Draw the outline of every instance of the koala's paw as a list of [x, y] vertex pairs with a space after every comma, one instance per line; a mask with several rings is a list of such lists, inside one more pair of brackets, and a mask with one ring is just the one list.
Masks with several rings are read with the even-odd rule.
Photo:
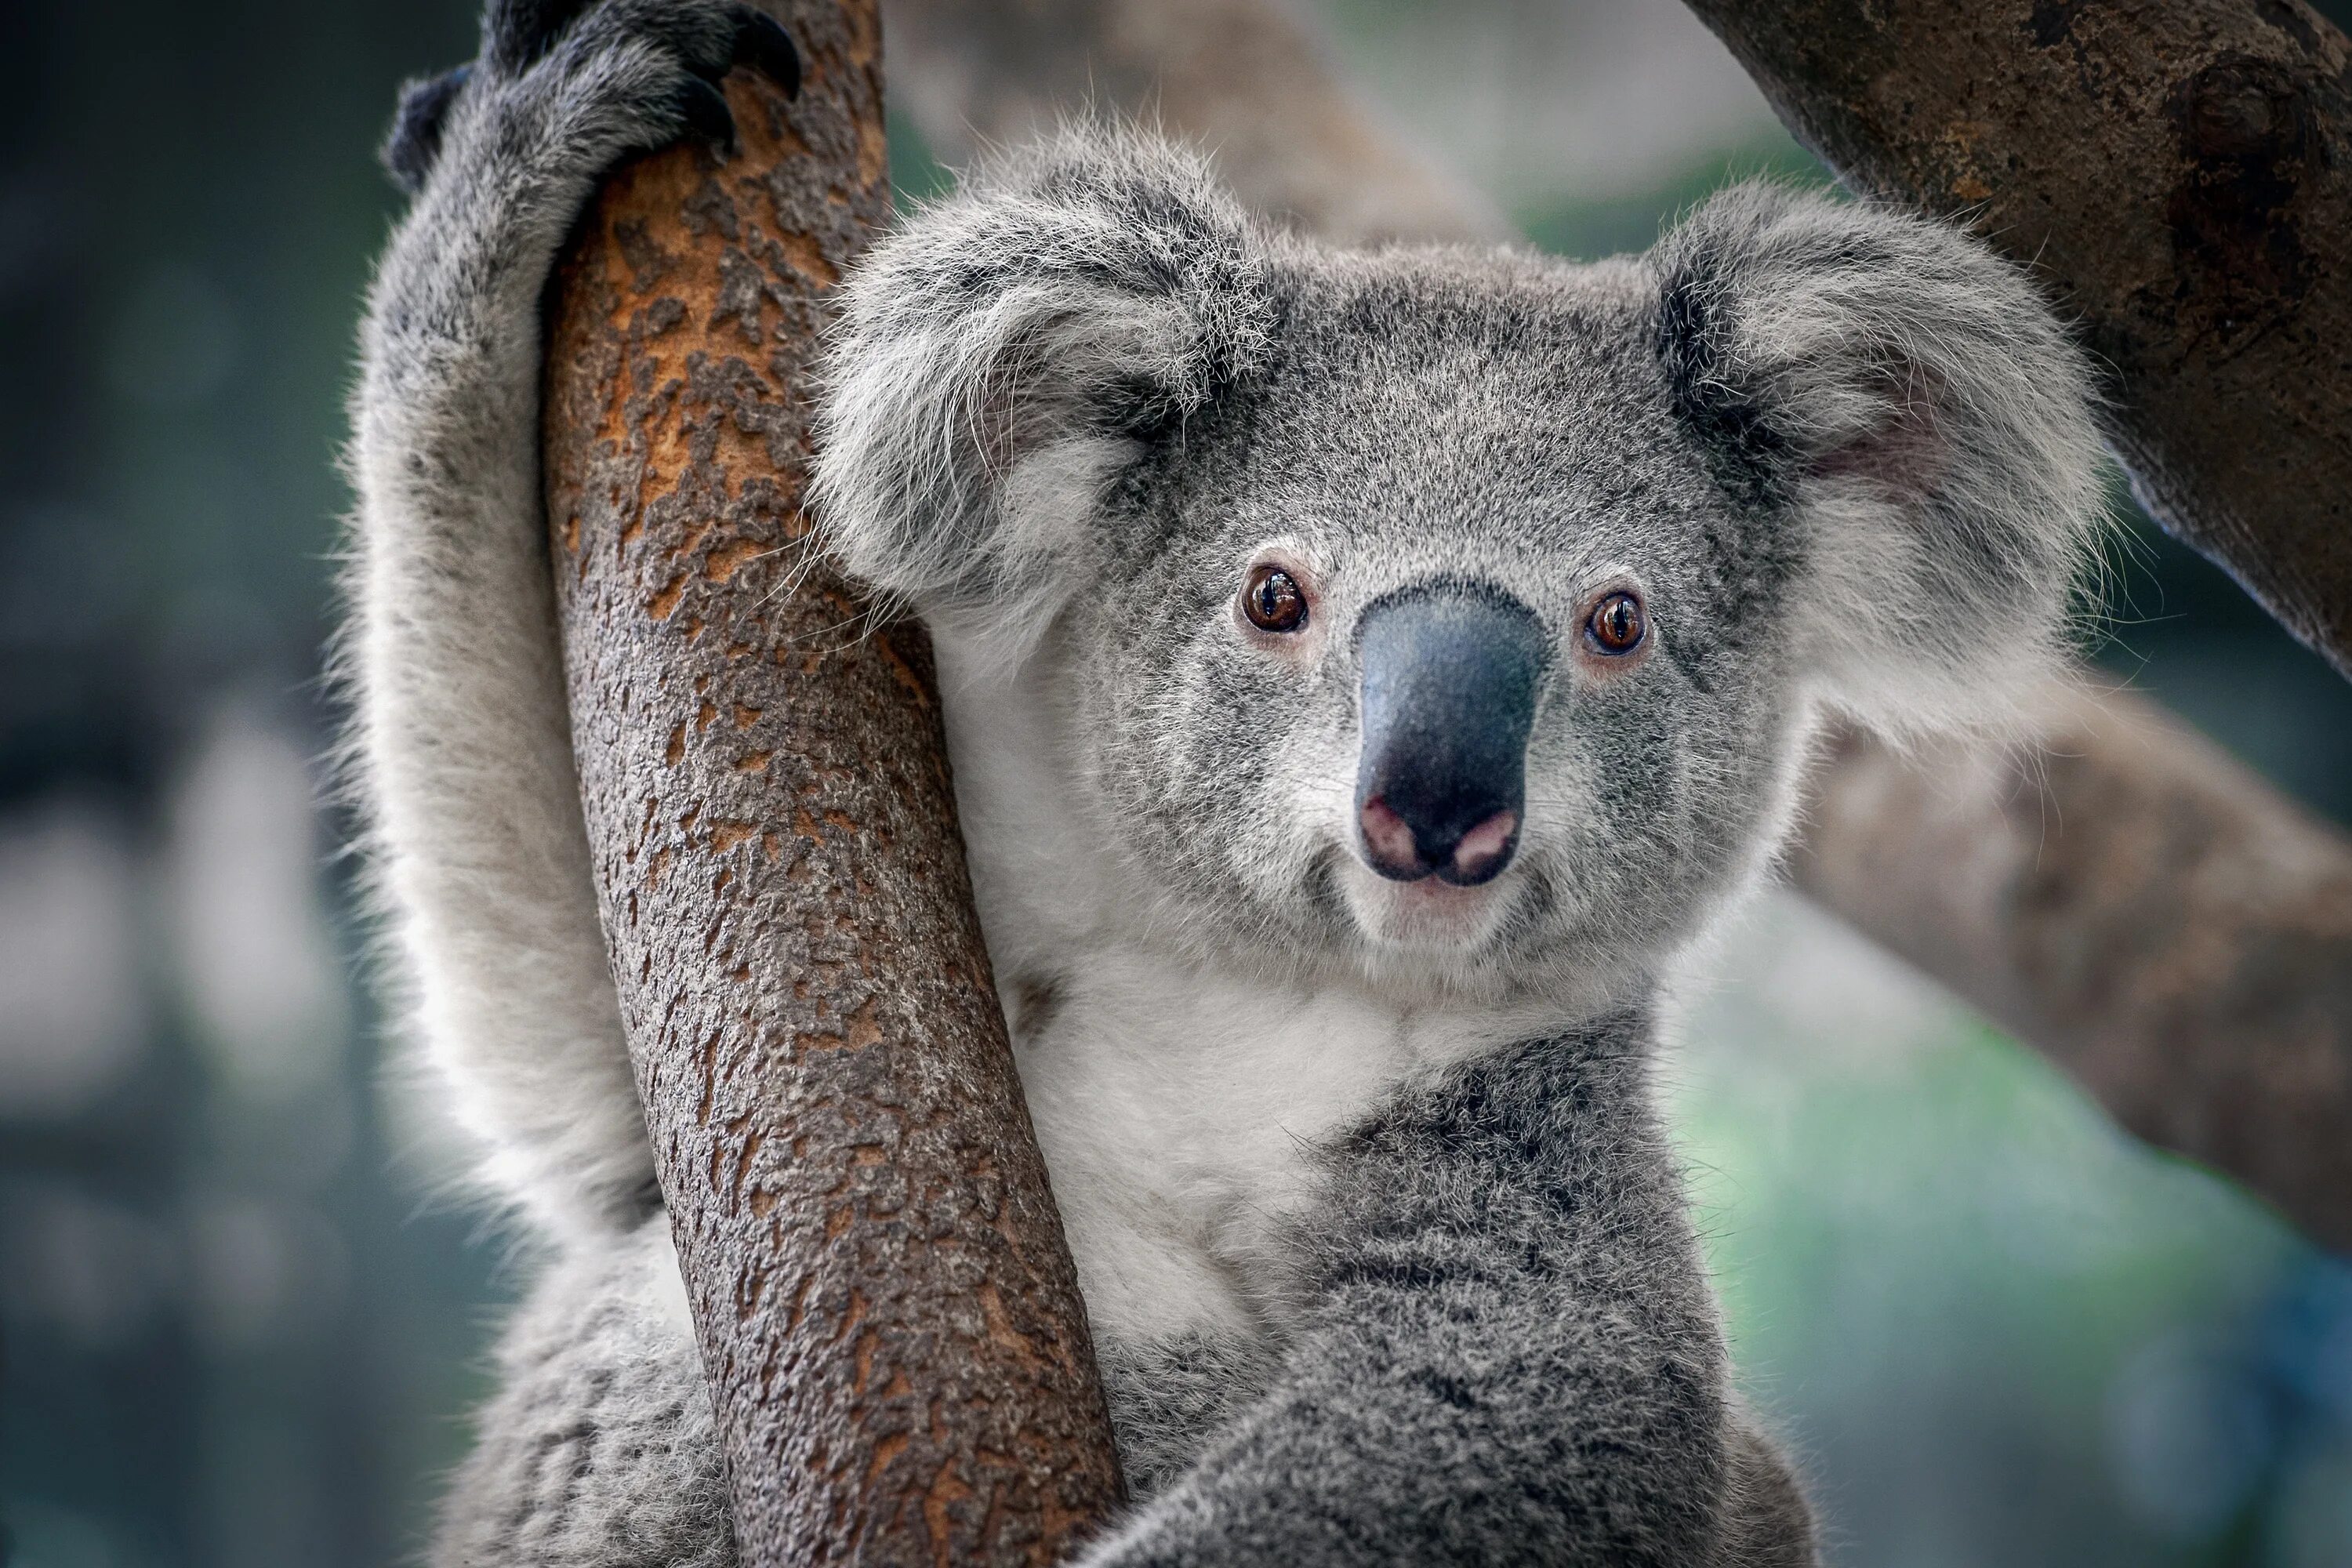
[[396, 184], [412, 195], [421, 188], [455, 139], [470, 138], [500, 158], [533, 165], [535, 172], [594, 175], [620, 158], [690, 133], [724, 147], [734, 142], [732, 116], [716, 83], [736, 64], [749, 64], [796, 96], [801, 78], [800, 56], [784, 28], [762, 11], [735, 0], [492, 0], [485, 19], [482, 52], [478, 62], [406, 84], [382, 157]]

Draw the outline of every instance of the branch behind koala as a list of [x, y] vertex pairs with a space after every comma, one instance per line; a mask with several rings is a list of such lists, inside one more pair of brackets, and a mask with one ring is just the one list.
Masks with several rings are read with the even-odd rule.
[[[1806, 892], [2053, 1057], [2139, 1135], [2236, 1176], [2325, 1244], [2352, 1249], [2352, 840], [2299, 811], [2249, 771], [2129, 692], [2053, 691], [2040, 717], [2046, 765], [2006, 744], [1902, 752], [1855, 731], [1841, 734], [1825, 755], [1791, 870]], [[890, 0], [898, 96], [943, 155], [961, 162], [992, 142], [1013, 142], [1081, 102], [1159, 121], [1168, 132], [1217, 150], [1219, 172], [1244, 202], [1335, 239], [1496, 239], [1507, 233], [1488, 202], [1433, 171], [1340, 77], [1317, 39], [1272, 0], [1062, 0], [1051, 5]], [[2159, 803], [2170, 826], [2160, 844], [2125, 829]], [[2053, 145], [2088, 178], [2105, 178], [2072, 137]], [[2350, 483], [2307, 487], [2312, 504], [2342, 507]], [[2086, 220], [2076, 238], [2096, 249], [2104, 229]], [[2273, 451], [2267, 436], [2242, 444], [2248, 460]], [[2352, 539], [2342, 528], [2306, 536], [2320, 544]]]
[[2011, 255], [2032, 260], [2114, 379], [2113, 442], [2153, 517], [2231, 572], [2286, 627], [2352, 678], [2352, 382], [2342, 353], [2352, 328], [2352, 39], [2302, 3], [2247, 7], [2202, 0], [2147, 0], [2075, 9], [2015, 0], [1935, 0], [1894, 10], [1856, 0], [1694, 0], [1693, 8], [1752, 73], [1789, 124], [1853, 186], [1960, 217]]

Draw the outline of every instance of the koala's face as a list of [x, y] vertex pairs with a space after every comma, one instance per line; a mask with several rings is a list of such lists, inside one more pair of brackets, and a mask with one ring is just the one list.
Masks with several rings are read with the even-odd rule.
[[1277, 268], [1281, 322], [1253, 371], [1140, 457], [1092, 510], [1063, 627], [1045, 649], [1080, 718], [1072, 733], [1121, 840], [1201, 929], [1245, 944], [1347, 956], [1377, 971], [1453, 977], [1578, 964], [1612, 971], [1671, 945], [1759, 854], [1780, 809], [1797, 701], [1779, 611], [1790, 574], [1771, 529], [1742, 529], [1698, 442], [1677, 418], [1653, 346], [1653, 293], [1637, 269], [1412, 257], [1322, 258], [1304, 254]]
[[1717, 198], [1649, 257], [1585, 267], [1456, 252], [1344, 253], [1262, 234], [1182, 155], [1149, 143], [1076, 137], [929, 212], [880, 247], [849, 286], [818, 468], [823, 525], [849, 567], [946, 625], [1034, 660], [1062, 710], [1089, 831], [1139, 874], [1125, 880], [1186, 939], [1265, 960], [1339, 962], [1417, 981], [1612, 985], [1682, 942], [1774, 847], [1807, 717], [1829, 704], [1893, 729], [1994, 718], [2051, 650], [2098, 512], [2097, 450], [2076, 356], [2021, 279], [1956, 232], [1884, 211], [1753, 189]]

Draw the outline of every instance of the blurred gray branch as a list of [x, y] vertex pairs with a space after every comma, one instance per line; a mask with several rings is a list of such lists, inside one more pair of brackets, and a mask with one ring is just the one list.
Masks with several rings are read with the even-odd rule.
[[1812, 896], [2064, 1066], [2133, 1132], [2235, 1175], [2332, 1247], [2352, 1249], [2352, 846], [2196, 732], [2137, 697], [2077, 689], [2053, 691], [2030, 753], [1987, 747], [1902, 756], [1860, 735], [1843, 735], [1816, 779], [1808, 836], [1791, 861], [1796, 881]]
[[[1805, 891], [2063, 1064], [2140, 1136], [2235, 1175], [2326, 1244], [2352, 1249], [2352, 840], [2302, 813], [2247, 770], [2136, 696], [2073, 690], [2052, 694], [2042, 750], [2024, 757], [1996, 749], [1899, 755], [1859, 734], [1840, 736], [1822, 767], [1794, 875]], [[1509, 233], [1491, 205], [1440, 174], [1347, 84], [1315, 36], [1276, 0], [890, 0], [893, 91], [941, 155], [957, 161], [1084, 105], [1147, 118], [1214, 150], [1224, 176], [1254, 207], [1337, 239], [1489, 239]]]
[[1441, 174], [1332, 68], [1317, 37], [1269, 0], [917, 0], [886, 3], [893, 92], [940, 154], [954, 163], [1087, 109], [1150, 122], [1209, 147], [1239, 195], [1259, 211], [1344, 243], [1394, 237], [1470, 241], [1503, 239], [1510, 231], [1498, 209]]

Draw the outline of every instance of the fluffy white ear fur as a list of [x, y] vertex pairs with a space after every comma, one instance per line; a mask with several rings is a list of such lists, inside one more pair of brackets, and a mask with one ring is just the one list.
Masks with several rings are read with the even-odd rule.
[[1713, 197], [1660, 246], [1661, 351], [1683, 411], [1722, 458], [1727, 478], [1758, 502], [1798, 520], [1807, 581], [1790, 608], [1801, 617], [1801, 655], [1822, 700], [1896, 738], [1927, 729], [2003, 727], [2063, 655], [2077, 593], [2107, 518], [2101, 448], [2084, 360], [2022, 272], [1956, 228], [1874, 205], [1750, 184]]
[[842, 312], [830, 350], [814, 491], [823, 537], [846, 567], [883, 593], [961, 629], [1014, 638], [1049, 620], [1066, 574], [1047, 569], [1097, 503], [1103, 487], [1150, 437], [1195, 412], [1263, 349], [1270, 315], [1258, 236], [1197, 157], [1157, 142], [1096, 130], [1073, 130], [1033, 151], [981, 171], [913, 225], [878, 244], [844, 289]]

